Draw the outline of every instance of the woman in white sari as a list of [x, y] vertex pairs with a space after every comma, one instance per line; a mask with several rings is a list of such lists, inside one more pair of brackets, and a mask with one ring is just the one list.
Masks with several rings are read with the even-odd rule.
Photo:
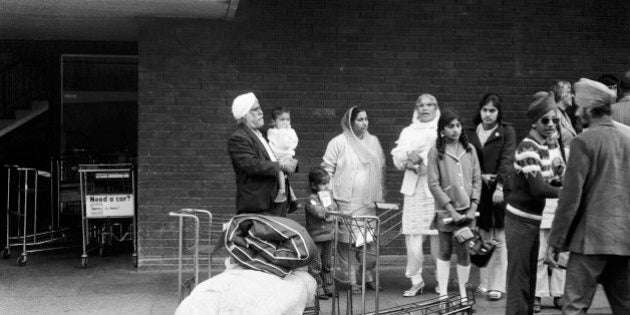
[[405, 171], [400, 191], [404, 196], [404, 202], [402, 220], [402, 232], [405, 236], [405, 241], [407, 252], [407, 263], [405, 275], [411, 280], [412, 286], [402, 294], [406, 297], [411, 297], [421, 293], [425, 285], [422, 275], [424, 254], [422, 245], [426, 235], [430, 237], [431, 253], [435, 261], [438, 250], [437, 231], [429, 228], [435, 213], [434, 199], [428, 188], [426, 167], [428, 152], [435, 144], [437, 137], [437, 125], [440, 115], [437, 99], [432, 94], [421, 94], [416, 102], [411, 125], [402, 130], [399, 138], [396, 142], [396, 146], [391, 152], [396, 169]]
[[[345, 214], [360, 215], [376, 215], [375, 202], [383, 201], [383, 175], [385, 164], [384, 154], [378, 138], [368, 132], [368, 119], [366, 111], [360, 107], [354, 106], [347, 111], [342, 118], [341, 124], [343, 132], [329, 142], [323, 160], [322, 166], [330, 175], [334, 198], [338, 205], [339, 211]], [[353, 246], [344, 225], [339, 225], [340, 235], [337, 251], [342, 264], [351, 264], [352, 270], [348, 279], [353, 286], [353, 293], [360, 293], [356, 274], [361, 263], [361, 257], [356, 250], [357, 255], [350, 255], [350, 246]], [[365, 262], [367, 270], [365, 275], [366, 287], [373, 290], [382, 289], [376, 287], [374, 272], [376, 261], [373, 256], [369, 255]], [[368, 251], [376, 250], [372, 245], [368, 244]]]

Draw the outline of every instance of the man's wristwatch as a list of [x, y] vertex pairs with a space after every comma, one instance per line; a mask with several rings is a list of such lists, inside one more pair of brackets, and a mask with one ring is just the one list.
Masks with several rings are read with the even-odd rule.
[[495, 190], [498, 191], [503, 192], [503, 186], [501, 185], [497, 185]]

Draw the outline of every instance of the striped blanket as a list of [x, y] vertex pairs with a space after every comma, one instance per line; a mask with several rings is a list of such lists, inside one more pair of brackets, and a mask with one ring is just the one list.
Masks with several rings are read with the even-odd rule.
[[283, 278], [296, 268], [308, 265], [310, 259], [316, 255], [316, 246], [304, 227], [290, 219], [282, 217], [248, 214], [234, 216], [229, 222], [224, 237], [224, 244], [229, 253], [237, 263], [245, 268], [266, 272]]

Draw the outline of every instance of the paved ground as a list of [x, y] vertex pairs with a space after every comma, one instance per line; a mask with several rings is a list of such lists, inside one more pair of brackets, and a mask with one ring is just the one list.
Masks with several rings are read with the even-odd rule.
[[[127, 255], [119, 255], [107, 257], [90, 257], [88, 269], [80, 268], [79, 255], [75, 253], [55, 254], [42, 254], [29, 255], [28, 265], [18, 268], [14, 256], [6, 260], [0, 260], [0, 314], [173, 314], [178, 303], [177, 290], [177, 275], [173, 273], [160, 273], [139, 271], [132, 266], [131, 258]], [[426, 268], [427, 292], [414, 298], [404, 298], [400, 295], [408, 286], [403, 267], [398, 264], [381, 267], [381, 277], [385, 291], [381, 292], [380, 309], [436, 297], [432, 289], [434, 285], [434, 274], [431, 266]], [[476, 314], [504, 314], [505, 300], [490, 303], [482, 296], [477, 296]], [[610, 314], [607, 301], [601, 288], [597, 292], [593, 306], [588, 314]], [[548, 306], [541, 314], [561, 314], [558, 310], [551, 308], [551, 299], [542, 302]], [[322, 314], [329, 314], [331, 309], [330, 301], [322, 301]], [[373, 297], [369, 295], [367, 309], [373, 309]], [[354, 301], [358, 304], [360, 297], [356, 296]], [[478, 276], [473, 272], [472, 281]]]

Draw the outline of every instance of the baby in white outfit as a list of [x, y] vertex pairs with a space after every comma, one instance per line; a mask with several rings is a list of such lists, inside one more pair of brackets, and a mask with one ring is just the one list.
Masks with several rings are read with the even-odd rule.
[[[272, 112], [272, 126], [274, 126], [267, 131], [267, 134], [270, 146], [276, 157], [279, 161], [286, 158], [293, 158], [295, 155], [295, 150], [299, 141], [295, 130], [291, 128], [290, 121], [290, 114], [289, 110], [283, 107], [275, 107]], [[280, 171], [278, 175], [280, 186], [275, 202], [282, 202], [286, 201], [287, 195], [285, 176], [284, 172]], [[297, 201], [292, 189], [289, 189], [290, 201]]]

